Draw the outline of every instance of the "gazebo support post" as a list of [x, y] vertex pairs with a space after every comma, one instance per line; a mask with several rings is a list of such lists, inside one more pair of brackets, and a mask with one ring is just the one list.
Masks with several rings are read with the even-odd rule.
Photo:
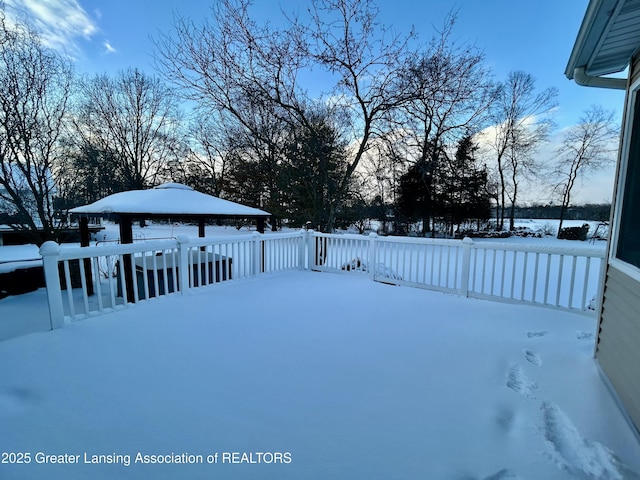
[[265, 218], [263, 217], [256, 217], [257, 231], [260, 233], [265, 233]]
[[[205, 219], [203, 218], [199, 218], [198, 221], [198, 234], [199, 238], [204, 238], [205, 236]], [[207, 247], [202, 246], [201, 248], [200, 246], [200, 251], [205, 251]]]
[[[125, 285], [128, 302], [132, 303], [135, 301], [134, 290], [134, 281], [132, 269], [132, 258], [130, 254], [123, 255], [123, 264]], [[129, 215], [121, 215], [119, 224], [120, 236], [120, 244], [133, 244], [132, 219]]]
[[[88, 217], [82, 215], [79, 219], [79, 223], [80, 243], [81, 247], [88, 247], [90, 244], [90, 237], [88, 225]], [[83, 263], [85, 274], [85, 281], [87, 290], [87, 294], [90, 296], [94, 295], [94, 287], [92, 277], [92, 271], [91, 260], [88, 258], [83, 259]]]

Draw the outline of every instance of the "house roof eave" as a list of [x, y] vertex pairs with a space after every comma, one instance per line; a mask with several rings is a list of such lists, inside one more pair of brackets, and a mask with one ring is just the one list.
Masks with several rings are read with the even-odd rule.
[[[568, 79], [580, 80], [575, 77], [583, 74], [593, 78], [621, 72], [628, 66], [632, 56], [640, 45], [640, 3], [636, 0], [590, 0], [564, 73]], [[619, 80], [617, 85], [623, 85]]]

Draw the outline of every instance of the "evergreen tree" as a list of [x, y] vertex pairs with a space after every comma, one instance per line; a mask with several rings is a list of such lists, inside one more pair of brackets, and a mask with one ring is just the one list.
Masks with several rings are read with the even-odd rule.
[[471, 220], [487, 220], [490, 216], [490, 201], [486, 187], [488, 179], [486, 167], [476, 165], [475, 153], [478, 149], [471, 136], [465, 136], [458, 143], [455, 156], [451, 161], [447, 162], [441, 172], [441, 193], [438, 197], [438, 211], [451, 235], [455, 226]]
[[338, 132], [329, 122], [329, 117], [320, 113], [313, 118], [313, 122], [304, 127], [296, 128], [291, 131], [284, 152], [286, 162], [283, 168], [282, 182], [286, 197], [287, 220], [294, 226], [301, 226], [310, 221], [313, 228], [328, 232], [334, 225], [337, 215], [347, 210], [339, 208], [348, 200], [348, 192], [340, 193], [340, 183], [344, 177], [346, 166], [346, 155], [345, 146], [340, 142]]
[[436, 212], [436, 203], [434, 197], [435, 175], [435, 167], [432, 161], [426, 160], [420, 160], [411, 166], [405, 174], [400, 178], [396, 205], [396, 213], [402, 223], [412, 223], [422, 220], [423, 226], [423, 233], [430, 231], [430, 226], [431, 220]]
[[401, 178], [396, 206], [398, 215], [407, 222], [423, 221], [423, 234], [430, 231], [429, 221], [438, 220], [444, 224], [447, 232], [453, 234], [454, 227], [470, 220], [487, 220], [490, 215], [490, 201], [486, 187], [488, 179], [486, 168], [477, 166], [474, 154], [478, 150], [470, 136], [466, 136], [458, 142], [455, 158], [451, 159], [442, 151], [438, 156], [438, 161], [420, 161], [411, 166]]

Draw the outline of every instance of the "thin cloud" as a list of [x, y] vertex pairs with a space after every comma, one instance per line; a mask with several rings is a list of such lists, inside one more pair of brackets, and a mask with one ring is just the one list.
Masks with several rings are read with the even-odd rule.
[[116, 53], [117, 50], [112, 46], [108, 40], [104, 40], [103, 44], [105, 51], [106, 54], [112, 53]]
[[78, 43], [80, 39], [89, 39], [98, 33], [99, 29], [92, 19], [76, 0], [5, 0], [8, 13], [28, 22], [39, 34], [44, 44], [51, 48], [61, 51], [73, 56], [77, 55], [80, 50]]

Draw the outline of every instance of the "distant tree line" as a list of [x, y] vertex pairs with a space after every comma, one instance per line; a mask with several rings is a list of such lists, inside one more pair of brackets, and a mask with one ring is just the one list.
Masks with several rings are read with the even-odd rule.
[[515, 207], [515, 214], [516, 218], [542, 219], [559, 219], [563, 215], [565, 220], [586, 220], [606, 222], [610, 220], [611, 204], [596, 204], [574, 205], [567, 207], [560, 205], [549, 205], [536, 204], [529, 206]]
[[[449, 15], [429, 40], [421, 43], [413, 33], [397, 34], [382, 26], [373, 0], [311, 0], [305, 14], [286, 17], [282, 28], [256, 22], [248, 0], [221, 0], [212, 7], [210, 16], [199, 23], [187, 18], [176, 18], [174, 31], [156, 38], [156, 76], [135, 68], [91, 77], [75, 73], [70, 59], [47, 47], [27, 24], [8, 20], [0, 2], [0, 221], [27, 231], [43, 230], [37, 241], [54, 237], [67, 224], [66, 210], [124, 190], [149, 188], [166, 181], [183, 182], [203, 192], [267, 210], [272, 214], [272, 228], [309, 226], [323, 232], [354, 225], [363, 230], [368, 219], [378, 219], [384, 230], [402, 233], [418, 225], [423, 235], [439, 230], [450, 235], [463, 224], [481, 226], [495, 212], [498, 229], [513, 228], [524, 181], [543, 174], [557, 181], [549, 189], [561, 204], [559, 216], [568, 218], [575, 180], [613, 160], [610, 145], [615, 132], [610, 113], [593, 106], [575, 128], [568, 129], [554, 158], [540, 163], [536, 155], [551, 133], [557, 92], [552, 88], [538, 90], [532, 74], [512, 71], [504, 81], [495, 81], [480, 49], [455, 39], [455, 15]], [[304, 78], [321, 77], [324, 91], [311, 94]], [[194, 109], [184, 112], [185, 103]]]

